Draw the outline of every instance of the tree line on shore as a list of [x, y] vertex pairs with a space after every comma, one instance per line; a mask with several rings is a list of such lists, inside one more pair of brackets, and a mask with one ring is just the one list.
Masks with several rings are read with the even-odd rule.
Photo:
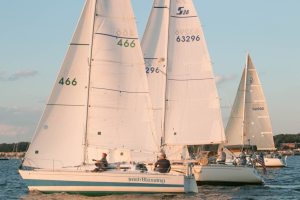
[[[300, 143], [300, 133], [296, 134], [283, 134], [275, 135], [274, 138], [274, 142], [277, 149], [280, 149], [280, 145], [283, 143]], [[14, 143], [10, 144], [4, 143], [0, 144], [0, 152], [26, 152], [30, 143], [28, 142], [20, 142], [18, 143]]]
[[296, 134], [283, 134], [275, 135], [274, 138], [275, 147], [278, 149], [280, 148], [282, 143], [299, 143], [300, 145], [300, 133]]
[[10, 144], [4, 143], [0, 144], [0, 152], [26, 152], [30, 143], [28, 142], [20, 142], [18, 143], [14, 143]]

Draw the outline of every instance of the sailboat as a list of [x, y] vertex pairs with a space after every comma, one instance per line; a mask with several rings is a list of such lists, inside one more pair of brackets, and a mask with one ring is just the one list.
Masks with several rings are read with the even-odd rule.
[[[162, 149], [166, 152], [168, 157], [172, 162], [172, 169], [175, 171], [184, 171], [184, 162], [190, 159], [189, 154], [187, 150], [189, 145], [196, 145], [219, 144], [226, 142], [221, 114], [220, 104], [210, 59], [200, 22], [192, 0], [177, 1], [175, 0], [155, 0], [152, 9], [142, 41], [142, 47], [146, 68], [154, 114], [156, 130], [160, 139]], [[195, 161], [194, 172], [197, 181], [201, 183], [262, 183], [262, 179], [254, 168], [246, 166], [242, 167], [230, 165], [202, 165]], [[179, 166], [174, 164], [179, 162]]]
[[[53, 90], [37, 128], [36, 132], [19, 171], [30, 191], [35, 190], [43, 192], [62, 192], [90, 194], [124, 193], [187, 192], [198, 192], [194, 177], [180, 174], [163, 174], [156, 172], [148, 172], [143, 168], [139, 168], [139, 163], [153, 162], [159, 149], [156, 143], [148, 85], [145, 72], [142, 53], [130, 0], [87, 0], [72, 40], [54, 86]], [[106, 153], [110, 164], [107, 170], [101, 173], [93, 172], [94, 166], [93, 159], [98, 158], [102, 153]]]
[[[239, 86], [235, 100], [227, 126], [225, 131], [227, 139], [227, 143], [226, 146], [232, 148], [237, 153], [245, 146], [254, 146], [259, 151], [276, 151], [273, 138], [271, 122], [266, 101], [264, 95], [261, 83], [258, 74], [249, 54], [247, 54], [246, 63]], [[282, 167], [286, 165], [285, 161], [283, 159], [275, 157], [265, 157], [264, 159], [266, 167]]]

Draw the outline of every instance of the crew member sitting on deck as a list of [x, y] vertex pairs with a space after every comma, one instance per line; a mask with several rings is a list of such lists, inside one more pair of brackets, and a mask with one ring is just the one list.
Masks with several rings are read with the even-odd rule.
[[242, 165], [246, 165], [247, 163], [246, 155], [244, 150], [242, 150], [240, 156], [239, 155], [240, 159], [240, 163], [238, 164]]
[[163, 153], [160, 153], [158, 161], [155, 164], [154, 172], [155, 171], [157, 171], [161, 173], [168, 173], [170, 171], [171, 167], [170, 161], [166, 159], [166, 154], [162, 152]]
[[93, 170], [94, 172], [98, 172], [105, 171], [108, 166], [108, 162], [106, 158], [107, 156], [107, 154], [106, 153], [102, 153], [102, 158], [99, 160], [97, 160], [93, 159], [94, 162], [95, 160], [95, 166], [98, 167]]

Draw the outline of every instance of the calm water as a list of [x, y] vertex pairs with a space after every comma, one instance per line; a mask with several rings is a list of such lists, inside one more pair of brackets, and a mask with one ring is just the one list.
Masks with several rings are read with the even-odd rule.
[[197, 199], [217, 200], [230, 199], [300, 199], [300, 156], [293, 156], [288, 158], [288, 167], [279, 169], [268, 169], [268, 174], [264, 176], [266, 184], [263, 186], [199, 186], [199, 194], [191, 195], [117, 195], [97, 197], [89, 197], [77, 195], [59, 194], [54, 194], [48, 195], [37, 193], [28, 193], [26, 186], [23, 182], [17, 171], [20, 161], [18, 160], [0, 161], [0, 200], [20, 199], [27, 200], [56, 200], [60, 199], [67, 200], [73, 199], [84, 200], [115, 200], [119, 199], [126, 200], [136, 199], [149, 200], [157, 200], [161, 199], [165, 200], [174, 199], [189, 199], [187, 200]]

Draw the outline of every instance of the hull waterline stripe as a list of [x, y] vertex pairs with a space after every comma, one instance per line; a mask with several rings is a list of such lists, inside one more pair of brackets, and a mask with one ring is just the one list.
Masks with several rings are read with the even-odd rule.
[[31, 186], [110, 186], [129, 187], [184, 187], [184, 185], [178, 184], [166, 184], [138, 183], [133, 183], [113, 182], [94, 182], [74, 181], [68, 181], [48, 180], [40, 180], [28, 179], [23, 180], [25, 181], [26, 185]]

